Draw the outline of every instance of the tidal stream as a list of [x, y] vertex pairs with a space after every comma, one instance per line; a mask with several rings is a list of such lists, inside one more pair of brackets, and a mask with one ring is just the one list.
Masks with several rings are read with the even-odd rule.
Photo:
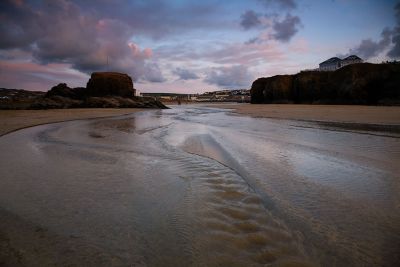
[[255, 118], [233, 115], [225, 110], [195, 106], [186, 106], [163, 110], [142, 112], [119, 117], [67, 122], [38, 126], [11, 133], [0, 138], [0, 207], [63, 238], [76, 240], [80, 251], [95, 251], [87, 255], [87, 263], [95, 256], [99, 265], [110, 266], [396, 266], [400, 260], [400, 136], [385, 133], [343, 129], [307, 122]]

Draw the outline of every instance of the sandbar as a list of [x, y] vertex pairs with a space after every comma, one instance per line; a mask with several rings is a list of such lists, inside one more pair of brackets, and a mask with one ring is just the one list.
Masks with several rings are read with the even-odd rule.
[[362, 124], [383, 125], [389, 125], [400, 126], [400, 106], [369, 106], [347, 105], [321, 105], [289, 104], [211, 104], [207, 106], [230, 109], [235, 113], [255, 117], [281, 119], [295, 120], [338, 123]]
[[124, 115], [145, 110], [138, 108], [126, 108], [122, 109], [106, 108], [87, 108], [85, 109], [60, 109], [38, 110], [0, 110], [0, 136], [21, 129], [33, 126], [50, 123], [82, 119], [88, 119], [113, 116]]

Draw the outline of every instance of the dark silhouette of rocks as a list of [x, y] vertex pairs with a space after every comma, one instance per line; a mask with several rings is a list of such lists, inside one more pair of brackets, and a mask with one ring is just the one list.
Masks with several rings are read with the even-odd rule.
[[135, 91], [131, 77], [126, 74], [119, 73], [113, 72], [96, 72], [92, 73], [91, 77], [88, 82], [86, 88], [86, 93], [91, 96], [109, 96], [111, 95], [125, 97], [135, 97]]
[[80, 87], [76, 88], [69, 88], [66, 83], [61, 83], [53, 87], [46, 93], [31, 92], [23, 90], [16, 90], [4, 89], [0, 90], [0, 109], [28, 109], [83, 108], [168, 108], [160, 102], [151, 98], [139, 97], [135, 97], [135, 91], [131, 77], [126, 74], [111, 72], [98, 72], [92, 74], [90, 79], [87, 84], [87, 88]]
[[53, 87], [47, 92], [45, 96], [46, 98], [50, 98], [55, 96], [59, 96], [74, 99], [81, 99], [83, 98], [85, 94], [86, 88], [81, 87], [75, 88], [69, 88], [66, 83], [61, 83]]
[[303, 72], [293, 75], [281, 75], [265, 78], [260, 78], [253, 82], [251, 89], [251, 103], [299, 103], [332, 104], [357, 104], [380, 105], [400, 105], [400, 64], [380, 64], [360, 63], [346, 66], [333, 72], [309, 71]]

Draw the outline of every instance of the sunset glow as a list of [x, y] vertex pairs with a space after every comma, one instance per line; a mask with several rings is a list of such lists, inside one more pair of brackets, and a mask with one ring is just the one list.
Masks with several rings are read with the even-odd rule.
[[346, 1], [342, 0], [330, 1], [261, 0], [243, 1], [163, 1], [159, 0], [139, 1], [69, 1], [65, 0], [43, 1], [7, 1], [0, 2], [0, 30], [2, 34], [0, 41], [0, 87], [46, 91], [58, 82], [65, 82], [71, 86], [84, 86], [91, 72], [108, 70], [126, 73], [133, 77], [136, 88], [143, 92], [169, 92], [192, 93], [218, 89], [250, 88], [253, 79], [279, 74], [292, 74], [304, 69], [317, 68], [319, 63], [331, 57], [356, 54], [368, 62], [378, 62], [398, 59], [400, 55], [400, 5], [393, 1]]

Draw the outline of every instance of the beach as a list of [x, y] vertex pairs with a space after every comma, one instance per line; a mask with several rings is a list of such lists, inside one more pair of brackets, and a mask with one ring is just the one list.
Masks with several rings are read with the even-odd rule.
[[313, 105], [301, 104], [297, 105], [285, 104], [212, 104], [211, 106], [228, 109], [232, 109], [234, 113], [256, 117], [267, 118], [308, 121], [331, 122], [343, 123], [364, 124], [387, 125], [400, 125], [400, 106], [373, 106], [351, 105]]
[[[227, 109], [231, 110], [235, 114], [263, 118], [294, 120], [334, 123], [361, 124], [387, 126], [395, 126], [400, 125], [400, 107], [396, 106], [366, 106], [322, 105], [301, 105], [271, 104], [267, 105], [261, 104], [221, 104], [206, 104], [205, 106]], [[116, 116], [142, 111], [145, 109], [133, 108], [124, 109], [106, 108], [86, 108], [84, 109], [62, 109], [40, 110], [0, 110], [0, 136], [24, 128], [44, 124], [72, 120], [87, 119]]]
[[0, 110], [0, 136], [23, 128], [49, 123], [82, 119], [88, 119], [122, 115], [140, 111], [144, 109], [130, 108], [126, 109], [98, 108], [86, 108], [84, 109], [61, 109], [39, 110]]
[[[398, 107], [266, 105], [183, 105], [164, 110], [120, 110], [127, 115], [115, 116], [107, 110], [87, 111], [88, 120], [84, 119], [85, 113], [59, 116], [65, 111], [39, 111], [34, 114], [7, 116], [7, 132], [37, 124], [42, 124], [0, 136], [1, 161], [0, 200], [0, 263], [9, 266], [89, 265], [94, 266], [266, 266], [392, 266], [400, 260], [397, 249], [400, 244], [400, 216], [396, 211], [400, 202], [399, 166], [400, 136], [398, 130]], [[337, 124], [350, 124], [349, 128], [339, 128]], [[344, 116], [350, 111], [359, 115]], [[371, 128], [356, 125], [379, 125]], [[32, 118], [27, 124], [23, 118]], [[42, 123], [69, 120], [57, 123]]]
[[[388, 126], [400, 125], [400, 107], [396, 106], [363, 106], [341, 105], [313, 105], [263, 104], [238, 104], [205, 104], [205, 106], [227, 109], [231, 110], [235, 114], [263, 118], [294, 120], [334, 123], [360, 124]], [[0, 136], [19, 129], [49, 123], [80, 119], [87, 119], [122, 115], [145, 110], [136, 108], [121, 109], [107, 108], [89, 108], [85, 109], [63, 109], [41, 110], [0, 110]]]

